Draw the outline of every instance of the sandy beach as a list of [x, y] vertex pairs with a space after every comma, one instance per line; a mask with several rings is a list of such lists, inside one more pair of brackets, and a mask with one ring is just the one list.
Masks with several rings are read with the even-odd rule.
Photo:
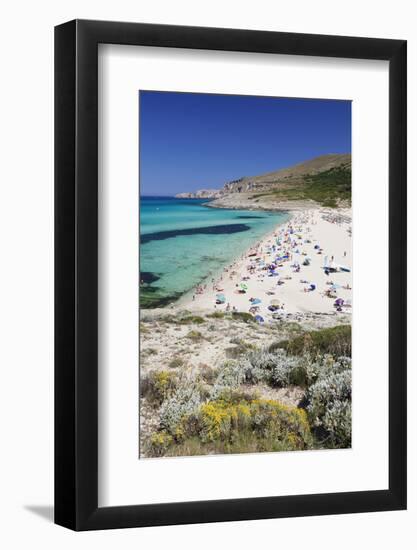
[[[351, 215], [350, 209], [329, 210], [325, 209], [309, 209], [302, 211], [295, 211], [288, 222], [277, 227], [228, 266], [224, 267], [223, 272], [215, 279], [207, 280], [185, 295], [174, 305], [174, 309], [186, 309], [192, 311], [234, 311], [249, 312], [260, 317], [267, 323], [282, 315], [307, 312], [320, 313], [333, 313], [337, 311], [344, 314], [351, 313], [352, 285]], [[334, 304], [338, 300], [339, 308]]]

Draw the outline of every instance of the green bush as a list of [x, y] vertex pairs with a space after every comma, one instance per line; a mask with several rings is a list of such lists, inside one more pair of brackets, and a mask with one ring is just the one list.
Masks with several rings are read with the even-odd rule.
[[232, 319], [235, 320], [241, 321], [247, 323], [255, 322], [254, 316], [249, 313], [243, 312], [232, 312]]
[[208, 318], [221, 319], [223, 319], [225, 317], [225, 313], [218, 311], [216, 311], [212, 313], [207, 315]]
[[191, 315], [189, 311], [182, 311], [175, 315], [170, 313], [162, 315], [159, 319], [159, 321], [171, 324], [183, 325], [192, 324], [202, 324], [206, 322], [204, 318], [200, 316], [195, 315]]
[[264, 192], [253, 195], [251, 199], [260, 198], [267, 200], [275, 199], [288, 200], [312, 200], [324, 206], [334, 208], [338, 206], [341, 202], [350, 204], [351, 200], [351, 163], [347, 163], [316, 174], [308, 174], [303, 176], [301, 180], [295, 184], [273, 188], [269, 191]]
[[311, 356], [315, 356], [319, 354], [330, 354], [334, 356], [351, 356], [351, 325], [341, 325], [335, 327], [306, 332], [302, 335], [286, 340], [274, 343], [268, 349], [272, 352], [282, 348], [292, 355], [302, 355], [307, 353]]
[[304, 388], [308, 386], [308, 374], [306, 366], [302, 364], [299, 364], [292, 369], [289, 374], [289, 383]]
[[206, 322], [204, 318], [200, 316], [193, 315], [189, 315], [181, 318], [179, 318], [177, 322], [180, 324], [202, 324]]

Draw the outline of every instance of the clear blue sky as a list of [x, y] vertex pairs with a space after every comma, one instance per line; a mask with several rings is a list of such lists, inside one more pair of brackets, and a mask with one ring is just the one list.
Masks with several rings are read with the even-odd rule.
[[257, 175], [289, 166], [326, 153], [346, 153], [351, 151], [351, 101], [295, 99], [263, 97], [140, 91], [140, 182], [142, 195], [163, 195], [170, 196], [180, 192], [188, 192], [204, 188], [220, 188], [226, 182], [240, 177]]

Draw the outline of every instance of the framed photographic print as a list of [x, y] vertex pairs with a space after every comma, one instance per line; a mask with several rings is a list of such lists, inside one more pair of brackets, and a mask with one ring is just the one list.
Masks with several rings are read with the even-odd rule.
[[394, 40], [76, 20], [55, 27], [56, 356], [55, 367], [55, 522], [70, 529], [83, 530], [392, 510], [406, 508], [406, 41]]

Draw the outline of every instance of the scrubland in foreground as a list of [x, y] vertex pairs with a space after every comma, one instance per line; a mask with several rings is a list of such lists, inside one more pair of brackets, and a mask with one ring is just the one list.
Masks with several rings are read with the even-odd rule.
[[350, 317], [336, 314], [301, 314], [287, 317], [274, 325], [258, 325], [247, 313], [194, 313], [178, 311], [173, 314], [162, 313], [143, 316], [141, 323], [140, 457], [183, 456], [229, 453], [285, 451], [330, 448], [349, 448], [351, 443], [351, 340]]

